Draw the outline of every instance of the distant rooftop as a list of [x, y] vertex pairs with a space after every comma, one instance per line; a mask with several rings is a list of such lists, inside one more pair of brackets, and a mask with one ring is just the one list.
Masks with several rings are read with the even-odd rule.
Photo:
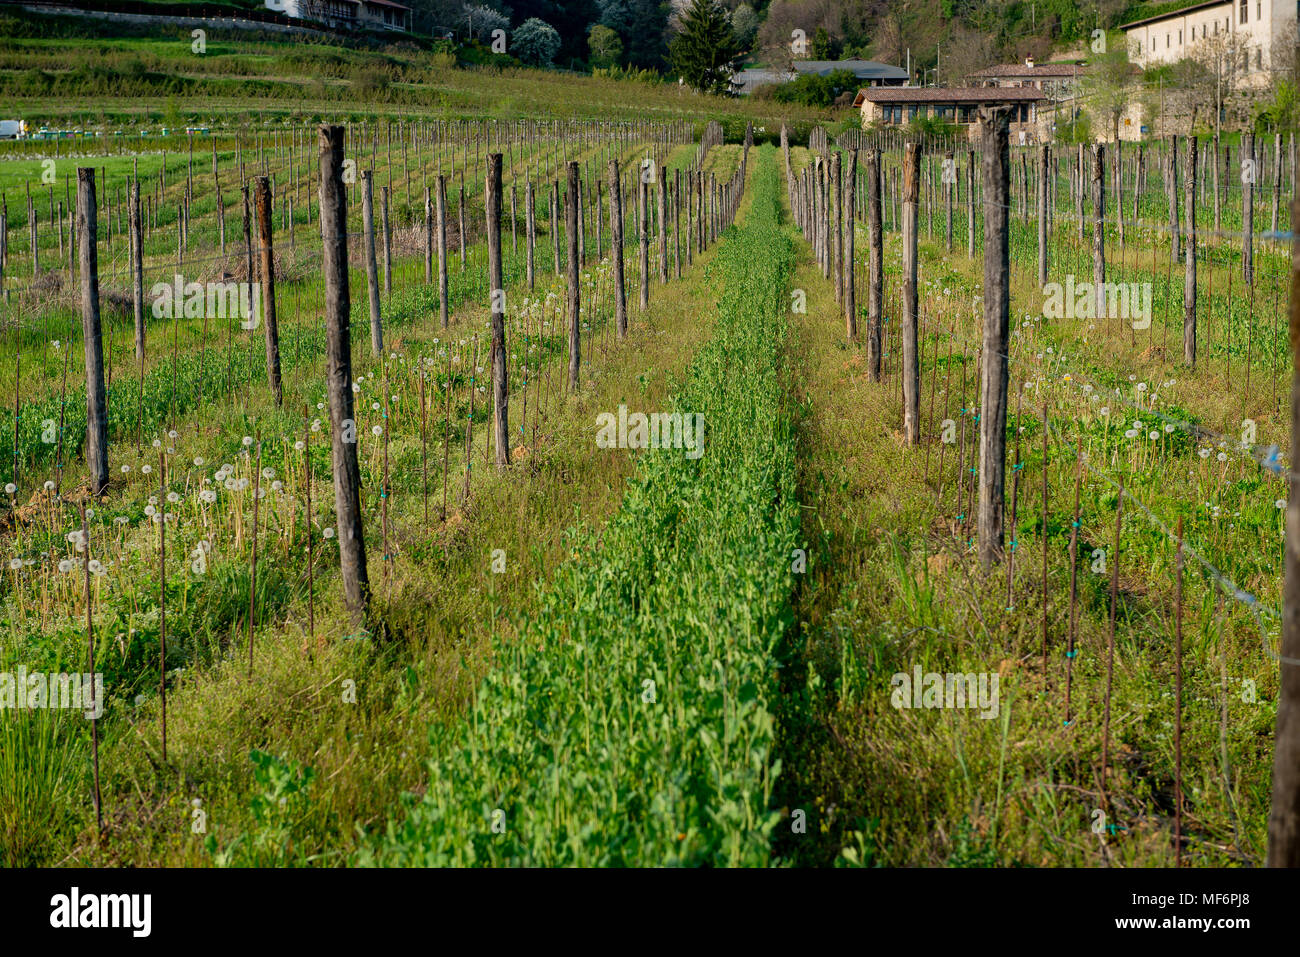
[[751, 93], [756, 86], [768, 84], [781, 84], [791, 81], [798, 75], [810, 75], [827, 76], [836, 71], [845, 70], [853, 74], [855, 80], [870, 83], [903, 84], [908, 78], [907, 71], [898, 66], [857, 58], [836, 61], [814, 60], [799, 60], [793, 62], [793, 72], [764, 68], [752, 68], [739, 71], [733, 76], [732, 81], [742, 93]]
[[1038, 64], [1031, 61], [1021, 63], [996, 65], [969, 74], [973, 78], [987, 79], [1000, 78], [1040, 78], [1069, 77], [1089, 71], [1086, 64], [1072, 63], [1050, 63]]
[[898, 66], [857, 58], [852, 58], [836, 61], [812, 60], [797, 60], [792, 63], [796, 73], [824, 75], [841, 70], [852, 72], [857, 79], [878, 79], [905, 80], [909, 77], [907, 71]]

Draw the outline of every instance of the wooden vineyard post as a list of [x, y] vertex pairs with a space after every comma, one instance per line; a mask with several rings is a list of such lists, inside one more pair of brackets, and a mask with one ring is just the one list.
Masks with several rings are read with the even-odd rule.
[[437, 251], [440, 325], [443, 330], [447, 329], [449, 322], [446, 209], [446, 175], [440, 174], [437, 178], [436, 207], [437, 219]]
[[867, 352], [868, 378], [871, 382], [881, 382], [882, 340], [883, 259], [881, 151], [877, 148], [872, 148], [867, 153], [866, 170], [868, 241], [868, 319]]
[[642, 311], [648, 309], [649, 289], [649, 269], [648, 250], [649, 242], [648, 219], [648, 193], [647, 170], [654, 168], [642, 164], [638, 181], [638, 219], [640, 290], [639, 306]]
[[535, 287], [535, 256], [536, 234], [535, 201], [532, 181], [530, 177], [525, 183], [525, 222], [526, 244], [526, 278], [530, 291]]
[[366, 170], [361, 173], [362, 186], [364, 250], [363, 251], [367, 283], [372, 352], [376, 356], [382, 355], [383, 343], [378, 271], [377, 264], [373, 199], [373, 171]]
[[[510, 439], [508, 425], [508, 359], [505, 334], [505, 291], [503, 287], [501, 252], [501, 197], [502, 153], [488, 154], [485, 195], [489, 277], [489, 287], [491, 291], [491, 354], [494, 430], [493, 438], [496, 455], [496, 465], [500, 468], [510, 464]], [[576, 166], [571, 175], [576, 175]]]
[[550, 218], [549, 225], [552, 238], [553, 256], [553, 271], [557, 277], [560, 272], [560, 249], [559, 228], [558, 181], [553, 181], [551, 187], [550, 210]]
[[567, 299], [568, 312], [569, 356], [568, 376], [570, 389], [575, 393], [579, 390], [581, 357], [580, 266], [578, 255], [578, 207], [579, 167], [577, 161], [570, 161], [567, 166], [566, 209], [566, 226], [568, 250], [567, 275], [568, 294]]
[[625, 283], [622, 192], [620, 186], [619, 161], [615, 158], [610, 160], [607, 173], [608, 178], [611, 237], [611, 250], [615, 305], [615, 319], [618, 338], [623, 339], [627, 334], [627, 307]]
[[145, 329], [143, 275], [143, 236], [140, 213], [140, 198], [139, 183], [137, 179], [133, 179], [129, 196], [129, 205], [131, 272], [136, 360], [142, 363], [145, 357]]
[[320, 216], [323, 244], [327, 354], [327, 384], [331, 420], [332, 464], [340, 563], [345, 599], [355, 629], [364, 626], [370, 594], [361, 512], [360, 483], [352, 389], [346, 194], [342, 179], [344, 126], [321, 126], [319, 132], [320, 154]]
[[[1272, 802], [1269, 823], [1267, 867], [1300, 867], [1300, 497], [1293, 474], [1288, 480], [1282, 622], [1280, 646], [1280, 680], [1275, 735]], [[1292, 445], [1300, 438], [1300, 238], [1292, 237], [1289, 324], [1293, 366], [1291, 405]], [[1293, 199], [1290, 205], [1291, 223], [1300, 223], [1300, 199]]]
[[1040, 287], [1046, 286], [1048, 279], [1048, 224], [1047, 220], [1049, 165], [1049, 148], [1047, 144], [1042, 144], [1039, 149], [1038, 207], [1037, 211], [1038, 263], [1038, 280]]
[[941, 178], [944, 191], [946, 218], [945, 225], [946, 247], [947, 252], [951, 254], [953, 243], [953, 213], [954, 195], [956, 187], [955, 161], [953, 151], [948, 149], [944, 157], [944, 172]]
[[278, 409], [283, 403], [278, 325], [275, 303], [274, 278], [274, 265], [271, 210], [271, 192], [269, 178], [259, 176], [256, 181], [256, 204], [257, 208], [261, 273], [262, 318], [265, 324], [266, 357], [268, 382]]
[[919, 363], [917, 351], [918, 312], [917, 269], [917, 223], [920, 169], [920, 153], [918, 144], [913, 140], [905, 144], [903, 198], [903, 302], [902, 315], [903, 431], [908, 445], [918, 444], [920, 436], [920, 412]]
[[433, 204], [430, 190], [426, 185], [425, 192], [424, 214], [425, 266], [425, 284], [432, 284], [433, 278]]
[[829, 234], [830, 242], [828, 257], [833, 274], [833, 284], [836, 303], [843, 303], [843, 273], [842, 269], [843, 227], [842, 209], [843, 203], [843, 182], [841, 154], [837, 150], [832, 157], [830, 175], [830, 194], [829, 201], [831, 225]]
[[1196, 258], [1197, 244], [1195, 221], [1195, 193], [1197, 178], [1197, 139], [1193, 136], [1188, 136], [1188, 162], [1185, 180], [1185, 200], [1186, 230], [1185, 250], [1186, 268], [1185, 274], [1183, 332], [1184, 362], [1190, 368], [1195, 368], [1197, 347], [1197, 288], [1196, 284], [1197, 268]]
[[1105, 260], [1104, 239], [1105, 213], [1105, 181], [1104, 144], [1098, 143], [1093, 145], [1092, 188], [1092, 196], [1094, 209], [1092, 250], [1093, 254], [1093, 270], [1094, 292], [1099, 307], [1104, 303]]
[[657, 222], [659, 253], [659, 273], [661, 284], [667, 284], [669, 276], [667, 219], [666, 214], [668, 200], [667, 179], [667, 167], [660, 166], [657, 171], [658, 187], [658, 211]]
[[1009, 110], [1005, 108], [984, 108], [979, 113], [984, 211], [984, 298], [980, 414], [978, 530], [980, 562], [987, 573], [1002, 555], [1005, 471], [1009, 330], [1009, 240], [1007, 208], [1009, 197]]
[[1253, 285], [1253, 232], [1254, 210], [1254, 189], [1258, 174], [1254, 166], [1254, 136], [1245, 132], [1242, 137], [1241, 158], [1243, 173], [1241, 177], [1242, 187], [1242, 220], [1243, 224], [1242, 269], [1243, 280], [1248, 285]]
[[106, 393], [98, 280], [97, 221], [94, 167], [78, 167], [77, 218], [82, 319], [86, 374], [87, 400], [87, 430], [85, 455], [90, 475], [90, 491], [93, 496], [102, 495], [109, 482]]
[[679, 168], [675, 173], [672, 193], [673, 225], [673, 239], [675, 274], [676, 279], [682, 279], [681, 212], [682, 178], [682, 172]]
[[975, 254], [975, 242], [976, 238], [975, 215], [975, 185], [976, 181], [975, 170], [975, 152], [971, 149], [967, 154], [967, 224], [968, 258], [973, 259]]
[[857, 168], [857, 149], [848, 149], [848, 171], [845, 179], [844, 222], [843, 227], [844, 245], [842, 282], [844, 291], [844, 315], [846, 323], [846, 335], [850, 343], [855, 343], [858, 337], [857, 330], [855, 272], [855, 215]]

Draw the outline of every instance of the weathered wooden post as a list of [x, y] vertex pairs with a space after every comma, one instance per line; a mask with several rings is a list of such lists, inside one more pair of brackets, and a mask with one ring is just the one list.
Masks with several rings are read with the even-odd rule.
[[580, 265], [578, 254], [578, 209], [579, 169], [577, 161], [570, 161], [567, 165], [566, 222], [568, 249], [567, 278], [568, 292], [567, 296], [569, 336], [569, 384], [573, 393], [579, 391], [581, 359]]
[[845, 177], [845, 195], [843, 207], [844, 221], [843, 225], [844, 247], [842, 262], [842, 283], [844, 291], [843, 303], [847, 338], [851, 344], [857, 341], [855, 272], [855, 226], [857, 163], [857, 149], [849, 148], [848, 153], [847, 173]]
[[536, 219], [535, 200], [531, 177], [526, 180], [525, 199], [526, 208], [525, 213], [526, 241], [526, 277], [530, 291], [535, 287], [535, 255], [536, 233]]
[[1243, 166], [1242, 185], [1242, 205], [1243, 237], [1242, 260], [1243, 278], [1247, 285], [1253, 285], [1253, 241], [1254, 195], [1255, 186], [1258, 176], [1254, 158], [1254, 138], [1252, 133], [1243, 133], [1243, 142], [1241, 150], [1241, 161]]
[[[263, 176], [256, 179], [256, 203], [258, 220], [261, 272], [262, 319], [265, 324], [265, 344], [268, 381], [277, 408], [283, 404], [278, 326], [275, 304], [271, 197], [270, 180]], [[254, 305], [250, 296], [249, 305]]]
[[1094, 209], [1093, 234], [1093, 269], [1094, 293], [1099, 319], [1101, 308], [1106, 301], [1103, 286], [1105, 279], [1105, 254], [1104, 243], [1105, 205], [1104, 144], [1098, 143], [1093, 145], [1092, 196]]
[[508, 357], [505, 333], [505, 291], [503, 287], [500, 232], [502, 153], [492, 153], [487, 155], [487, 170], [485, 196], [489, 274], [489, 288], [491, 292], [491, 354], [494, 428], [493, 441], [495, 446], [497, 467], [502, 468], [510, 464], [510, 439], [508, 423]]
[[843, 303], [843, 272], [842, 268], [843, 226], [842, 210], [843, 200], [843, 182], [841, 154], [837, 150], [832, 156], [830, 175], [830, 194], [829, 198], [830, 220], [828, 259], [832, 268], [835, 299], [837, 303]]
[[881, 379], [882, 343], [883, 255], [881, 155], [879, 148], [873, 147], [868, 150], [866, 162], [866, 184], [868, 196], [868, 230], [869, 252], [867, 363], [869, 381], [878, 383]]
[[106, 490], [109, 481], [106, 397], [98, 281], [97, 232], [97, 212], [95, 186], [95, 169], [91, 167], [78, 167], [77, 223], [84, 350], [86, 373], [87, 413], [86, 460], [90, 475], [90, 493], [96, 497]]
[[968, 150], [967, 155], [967, 224], [968, 258], [974, 259], [976, 240], [976, 228], [975, 224], [976, 218], [975, 190], [976, 180], [975, 169], [976, 163], [974, 150]]
[[667, 178], [667, 170], [666, 166], [659, 166], [658, 171], [658, 214], [657, 221], [659, 252], [659, 273], [661, 283], [666, 284], [669, 278], [667, 219], [666, 213], [668, 201]]
[[323, 267], [325, 286], [327, 385], [331, 419], [332, 465], [340, 564], [345, 600], [355, 629], [364, 626], [370, 596], [360, 500], [360, 480], [352, 390], [346, 191], [342, 179], [344, 161], [343, 126], [321, 126], [319, 130], [320, 164], [320, 219], [323, 243]]
[[376, 247], [373, 201], [373, 170], [362, 171], [363, 232], [364, 236], [364, 254], [367, 283], [372, 349], [374, 356], [382, 355], [383, 343]]
[[440, 173], [437, 178], [436, 203], [437, 225], [437, 251], [440, 317], [441, 328], [447, 329], [449, 324], [448, 281], [447, 254], [446, 175]]
[[920, 436], [920, 397], [918, 343], [917, 236], [920, 166], [920, 150], [915, 140], [905, 143], [904, 165], [902, 237], [903, 243], [902, 363], [903, 387], [903, 431], [908, 445], [918, 444]]
[[425, 190], [424, 215], [425, 284], [433, 284], [433, 202], [430, 189], [426, 185]]
[[[609, 161], [607, 174], [608, 178], [611, 239], [611, 249], [615, 305], [616, 330], [619, 340], [627, 336], [627, 307], [625, 283], [622, 192], [620, 185], [619, 163], [616, 157]], [[688, 238], [688, 252], [691, 245]]]
[[[1003, 553], [1003, 519], [1005, 496], [1005, 459], [1009, 332], [1009, 249], [1007, 204], [1009, 189], [1009, 107], [982, 107], [979, 116], [981, 142], [984, 215], [984, 307], [981, 369], [978, 529], [980, 562], [987, 573]], [[1041, 148], [1040, 171], [1045, 169], [1046, 147]], [[1044, 194], [1045, 176], [1039, 183], [1040, 201]], [[1040, 274], [1046, 269], [1040, 252]], [[1040, 236], [1044, 224], [1040, 205]]]
[[[1280, 676], [1274, 743], [1273, 784], [1266, 864], [1270, 867], [1300, 867], [1300, 663], [1300, 580], [1300, 491], [1294, 478], [1289, 476], [1286, 515], [1283, 603], [1279, 662]], [[1292, 236], [1289, 321], [1293, 366], [1291, 405], [1292, 446], [1300, 441], [1300, 236]], [[1293, 199], [1290, 205], [1291, 223], [1300, 223], [1300, 199]]]
[[1193, 369], [1196, 363], [1197, 341], [1197, 291], [1196, 280], [1197, 268], [1196, 257], [1197, 241], [1195, 219], [1195, 210], [1198, 150], [1196, 136], [1188, 136], [1188, 161], [1185, 188], [1185, 208], [1187, 234], [1185, 244], [1185, 254], [1186, 264], [1184, 294], [1184, 326], [1183, 331], [1184, 363]]
[[1038, 205], [1037, 235], [1038, 239], [1038, 280], [1040, 287], [1046, 286], [1048, 279], [1048, 224], [1047, 220], [1049, 167], [1049, 146], [1045, 143], [1040, 145], [1039, 152]]
[[135, 179], [132, 183], [130, 195], [130, 243], [135, 343], [136, 359], [141, 363], [145, 357], [145, 328], [143, 274], [143, 233], [141, 219], [139, 180]]
[[639, 306], [642, 311], [648, 308], [649, 272], [648, 249], [649, 242], [648, 223], [648, 194], [647, 169], [654, 168], [643, 165], [640, 169], [638, 193], [638, 224], [639, 246], [640, 292]]

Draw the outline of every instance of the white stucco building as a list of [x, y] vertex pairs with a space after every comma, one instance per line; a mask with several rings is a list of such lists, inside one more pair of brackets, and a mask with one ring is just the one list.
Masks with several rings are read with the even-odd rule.
[[1144, 69], [1189, 58], [1208, 60], [1229, 55], [1236, 61], [1231, 65], [1247, 86], [1266, 84], [1270, 70], [1280, 68], [1281, 64], [1272, 62], [1275, 56], [1293, 56], [1297, 38], [1297, 0], [1213, 0], [1190, 5], [1182, 9], [1132, 22], [1121, 27], [1128, 41], [1131, 61]]

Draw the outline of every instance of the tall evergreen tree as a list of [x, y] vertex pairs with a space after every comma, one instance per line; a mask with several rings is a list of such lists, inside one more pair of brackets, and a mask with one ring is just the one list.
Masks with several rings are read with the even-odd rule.
[[680, 31], [670, 44], [670, 62], [678, 74], [693, 88], [703, 93], [722, 94], [729, 92], [734, 63], [739, 51], [728, 16], [717, 0], [692, 0], [691, 6], [682, 18]]

